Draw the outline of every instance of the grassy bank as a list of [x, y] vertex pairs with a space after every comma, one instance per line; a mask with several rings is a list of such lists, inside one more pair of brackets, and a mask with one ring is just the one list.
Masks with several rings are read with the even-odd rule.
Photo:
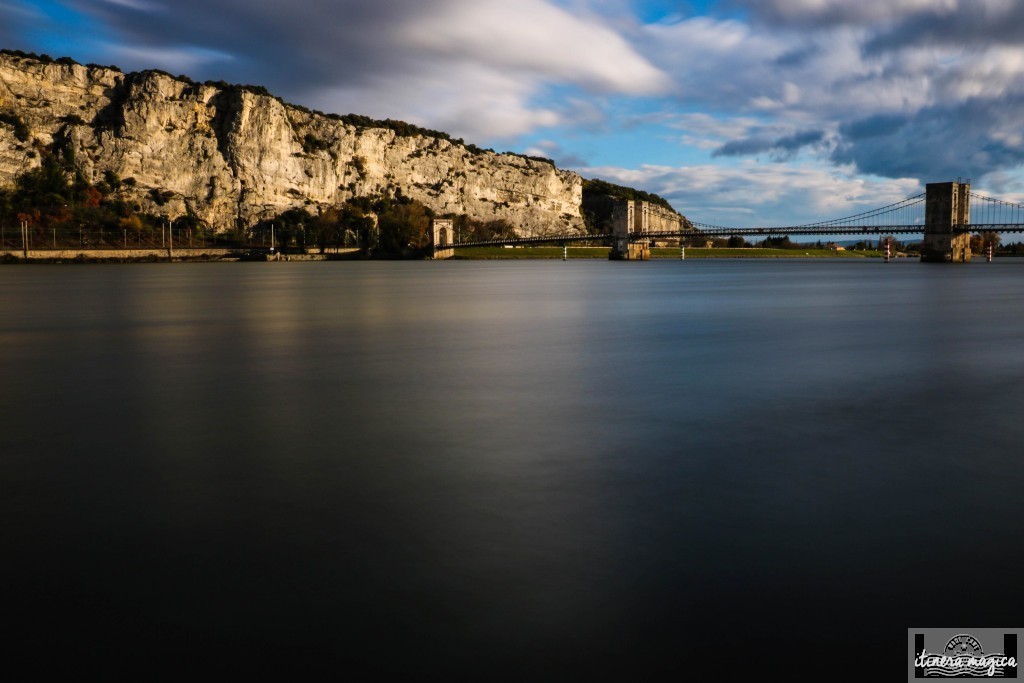
[[[495, 247], [479, 247], [456, 250], [454, 258], [459, 259], [485, 260], [490, 259], [562, 259], [564, 250], [559, 246], [542, 246], [540, 247], [517, 247], [513, 248]], [[568, 258], [575, 259], [607, 259], [609, 250], [607, 247], [568, 247]]]
[[[834, 251], [830, 249], [807, 248], [801, 249], [790, 249], [756, 248], [686, 248], [686, 258], [840, 258], [856, 258], [881, 257], [883, 253], [876, 251]], [[655, 248], [651, 250], [652, 258], [679, 258], [679, 248]]]
[[[686, 258], [856, 258], [881, 257], [883, 253], [876, 251], [833, 251], [828, 249], [716, 248], [686, 248]], [[563, 248], [556, 246], [506, 248], [502, 247], [482, 247], [457, 250], [454, 258], [465, 259], [561, 259], [563, 255]], [[569, 247], [568, 258], [575, 259], [608, 259], [608, 247]], [[679, 248], [655, 248], [650, 251], [653, 259], [679, 259]]]

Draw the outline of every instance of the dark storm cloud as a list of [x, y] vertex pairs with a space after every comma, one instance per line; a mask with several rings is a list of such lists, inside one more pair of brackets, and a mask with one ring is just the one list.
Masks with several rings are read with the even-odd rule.
[[733, 0], [730, 4], [743, 7], [757, 20], [780, 28], [827, 29], [843, 27], [866, 28], [873, 35], [863, 44], [867, 51], [889, 50], [924, 44], [948, 44], [989, 46], [993, 44], [1020, 44], [1024, 18], [1024, 3], [1013, 0]]
[[787, 136], [774, 139], [756, 136], [732, 141], [721, 146], [713, 152], [713, 156], [741, 156], [765, 153], [771, 153], [777, 158], [789, 158], [804, 147], [816, 144], [822, 141], [825, 136], [824, 131], [806, 131]]
[[997, 100], [972, 98], [952, 106], [932, 106], [904, 116], [879, 116], [852, 122], [841, 127], [839, 144], [831, 156], [834, 161], [841, 164], [852, 163], [863, 172], [889, 177], [913, 177], [925, 180], [947, 179], [961, 176], [978, 178], [1001, 169], [1018, 167], [1024, 159], [1024, 139], [1021, 135], [1018, 113], [1024, 105], [1024, 95], [1015, 95]]
[[961, 3], [951, 13], [923, 12], [912, 14], [890, 28], [882, 30], [864, 45], [866, 51], [896, 50], [915, 45], [944, 45], [955, 44], [963, 46], [989, 47], [993, 45], [1020, 45], [1024, 34], [1024, 4], [1018, 1], [1011, 4], [1001, 3], [996, 8], [992, 2]]
[[897, 21], [904, 17], [921, 13], [947, 13], [957, 6], [957, 0], [726, 0], [726, 4], [747, 11], [756, 20], [769, 24], [806, 27], [834, 27], [840, 25], [867, 25], [882, 21]]
[[818, 46], [809, 46], [796, 49], [786, 53], [774, 60], [774, 64], [779, 67], [786, 68], [800, 67], [812, 61], [821, 51]]
[[70, 4], [78, 10], [95, 16], [116, 33], [121, 44], [137, 47], [138, 67], [145, 66], [146, 53], [167, 54], [174, 50], [200, 50], [225, 55], [223, 60], [196, 66], [195, 77], [214, 77], [247, 82], [259, 78], [270, 87], [295, 92], [329, 85], [354, 84], [397, 69], [416, 69], [416, 64], [402, 48], [397, 30], [443, 4], [443, 1], [390, 0], [385, 3], [370, 3], [360, 0], [304, 0], [300, 2], [275, 2], [267, 0], [177, 0], [173, 3], [144, 0], [96, 2], [73, 0]]
[[843, 125], [840, 131], [847, 143], [855, 143], [861, 140], [871, 139], [896, 134], [907, 125], [907, 117], [889, 114], [880, 114], [851, 122]]

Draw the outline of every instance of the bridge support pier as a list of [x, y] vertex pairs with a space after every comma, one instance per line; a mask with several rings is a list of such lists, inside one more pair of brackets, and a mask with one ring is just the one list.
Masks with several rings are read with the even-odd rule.
[[640, 242], [629, 242], [628, 240], [620, 241], [617, 239], [609, 255], [610, 260], [650, 260], [650, 250], [648, 241]]
[[451, 258], [454, 254], [454, 250], [451, 246], [454, 242], [454, 221], [450, 219], [434, 219], [432, 222], [431, 232], [432, 236], [432, 251], [434, 259], [444, 259]]
[[946, 263], [967, 262], [971, 261], [970, 235], [964, 231], [970, 223], [970, 183], [948, 182], [926, 184], [926, 198], [925, 229], [920, 261]]
[[612, 222], [613, 242], [611, 251], [609, 255], [609, 260], [650, 260], [649, 240], [635, 242], [630, 239], [632, 234], [644, 231], [636, 225], [638, 220], [642, 220], [644, 216], [637, 213], [636, 201], [625, 201], [613, 211]]

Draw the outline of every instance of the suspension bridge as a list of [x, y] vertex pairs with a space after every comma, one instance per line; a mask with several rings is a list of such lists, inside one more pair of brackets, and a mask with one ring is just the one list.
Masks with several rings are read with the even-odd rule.
[[521, 246], [589, 242], [609, 245], [611, 258], [626, 260], [644, 260], [649, 257], [649, 244], [655, 240], [730, 237], [830, 236], [923, 234], [922, 260], [936, 262], [962, 262], [971, 260], [970, 234], [982, 232], [1011, 233], [1024, 232], [1024, 205], [982, 195], [971, 191], [970, 182], [929, 183], [924, 192], [895, 203], [849, 216], [799, 225], [754, 227], [727, 227], [682, 219], [671, 230], [651, 227], [635, 202], [626, 202], [626, 209], [613, 218], [611, 231], [598, 234], [565, 234], [463, 241], [455, 240], [452, 221], [438, 220], [433, 225], [434, 258], [449, 258], [459, 249], [490, 246]]

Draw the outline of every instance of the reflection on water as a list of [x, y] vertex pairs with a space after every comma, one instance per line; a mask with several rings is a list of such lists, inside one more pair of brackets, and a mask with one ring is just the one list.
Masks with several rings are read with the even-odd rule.
[[688, 261], [647, 263], [370, 263], [8, 267], [0, 270], [0, 378], [6, 611], [23, 630], [19, 641], [86, 662], [98, 657], [117, 670], [159, 661], [168, 675], [211, 657], [228, 670], [285, 661], [293, 672], [312, 665], [359, 666], [426, 677], [485, 678], [621, 673], [636, 676], [705, 668], [718, 656], [742, 671], [752, 657], [771, 669], [798, 652], [813, 664], [873, 641], [873, 660], [905, 668], [905, 628], [922, 625], [1006, 626], [1019, 619], [1023, 466], [1019, 457], [1024, 388], [1024, 266], [1009, 262], [946, 268], [913, 263]]

